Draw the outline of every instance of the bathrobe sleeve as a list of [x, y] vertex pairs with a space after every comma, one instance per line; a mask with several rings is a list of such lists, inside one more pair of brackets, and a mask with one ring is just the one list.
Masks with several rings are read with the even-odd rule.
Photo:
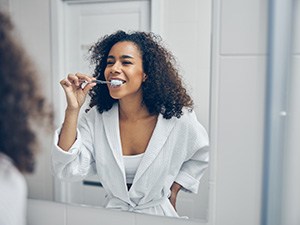
[[199, 188], [200, 180], [208, 166], [209, 156], [208, 148], [209, 142], [207, 133], [204, 127], [198, 122], [194, 113], [190, 113], [190, 115], [187, 121], [185, 121], [187, 124], [187, 142], [186, 157], [185, 161], [182, 165], [180, 170], [175, 180], [178, 183], [182, 186], [182, 190], [188, 192], [197, 193]]
[[61, 128], [57, 129], [54, 135], [54, 146], [52, 152], [52, 171], [54, 175], [60, 179], [71, 181], [78, 181], [83, 179], [88, 176], [96, 174], [96, 168], [94, 156], [93, 137], [94, 136], [92, 122], [93, 124], [93, 117], [88, 113], [83, 115], [79, 121], [76, 140], [71, 147], [68, 152], [64, 151], [57, 145]]

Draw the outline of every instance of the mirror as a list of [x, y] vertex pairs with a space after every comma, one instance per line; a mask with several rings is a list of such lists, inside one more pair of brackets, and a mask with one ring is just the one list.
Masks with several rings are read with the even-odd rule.
[[[45, 86], [45, 90], [50, 99], [53, 99], [53, 103], [57, 117], [55, 122], [57, 127], [63, 120], [63, 115], [65, 107], [65, 97], [58, 82], [68, 73], [80, 71], [89, 73], [89, 68], [85, 60], [88, 47], [104, 34], [108, 34], [117, 29], [139, 29], [152, 31], [161, 35], [167, 46], [177, 58], [184, 81], [195, 103], [195, 111], [200, 122], [209, 132], [209, 108], [210, 66], [211, 0], [186, 2], [169, 0], [163, 1], [154, 0], [132, 1], [63, 1], [59, 0], [51, 1], [51, 5], [44, 3], [36, 2], [34, 7], [29, 7], [22, 1], [13, 1], [18, 4], [9, 4], [10, 11], [23, 40], [41, 72]], [[66, 183], [53, 180], [50, 170], [50, 161], [51, 137], [41, 137], [44, 151], [38, 155], [38, 166], [35, 174], [27, 177], [29, 188], [29, 197], [63, 202], [96, 205], [101, 205], [105, 194], [98, 185], [97, 179], [92, 178], [79, 183]], [[206, 219], [208, 208], [208, 171], [201, 182], [198, 195], [180, 192], [178, 199], [178, 213], [194, 219]], [[119, 19], [114, 15], [120, 15]]]

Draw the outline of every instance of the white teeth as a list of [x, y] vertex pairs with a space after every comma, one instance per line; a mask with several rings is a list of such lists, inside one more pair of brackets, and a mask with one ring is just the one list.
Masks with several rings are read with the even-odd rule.
[[115, 87], [118, 86], [122, 85], [123, 83], [123, 81], [121, 80], [111, 80], [110, 83], [110, 85]]

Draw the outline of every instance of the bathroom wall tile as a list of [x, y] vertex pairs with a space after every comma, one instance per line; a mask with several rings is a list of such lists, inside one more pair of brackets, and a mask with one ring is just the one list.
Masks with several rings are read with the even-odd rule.
[[135, 215], [134, 213], [122, 212], [114, 210], [102, 208], [100, 207], [78, 206], [74, 205], [68, 205], [67, 208], [67, 225], [81, 225], [85, 224], [90, 225], [96, 225], [103, 224], [108, 225], [112, 224], [112, 225], [116, 224], [116, 225], [120, 224], [125, 225], [134, 225], [135, 223]]
[[[209, 115], [210, 111], [209, 107], [210, 101], [210, 69], [204, 69], [201, 68], [197, 69], [192, 69], [188, 71], [187, 76], [184, 76], [185, 81], [188, 93], [190, 94], [193, 99], [194, 103], [194, 109], [196, 113], [198, 119], [201, 124], [208, 130], [209, 128]], [[192, 74], [194, 76], [189, 76]]]
[[216, 210], [219, 220], [219, 224], [239, 224], [248, 225], [259, 224], [260, 218], [260, 207], [258, 207], [261, 203], [262, 169], [264, 130], [265, 90], [266, 70], [266, 58], [262, 56], [258, 57], [231, 57], [227, 56], [220, 59], [219, 97], [218, 112], [218, 149], [216, 153], [218, 165], [217, 169]]
[[268, 0], [254, 0], [250, 1], [230, 0], [222, 0], [221, 3], [221, 15], [220, 19], [221, 29], [221, 54], [240, 54], [244, 55], [253, 54], [265, 54], [267, 45], [266, 46], [267, 34], [267, 12], [268, 14], [267, 5]]
[[211, 12], [212, 0], [189, 0], [188, 2], [185, 0], [165, 0], [164, 3], [164, 10], [167, 22], [167, 23], [178, 22], [193, 22], [197, 21], [202, 24], [209, 24], [210, 26], [211, 16]]
[[294, 54], [300, 54], [300, 0], [296, 0], [295, 2], [294, 0], [295, 7], [294, 11], [295, 9], [294, 15], [295, 13], [294, 24], [294, 43], [293, 50]]
[[27, 224], [30, 225], [66, 225], [66, 206], [63, 204], [58, 203], [54, 202], [37, 200], [30, 199], [28, 200], [27, 215]]
[[298, 55], [293, 57], [293, 70], [291, 77], [289, 78], [290, 82], [288, 94], [287, 122], [285, 133], [285, 139], [284, 160], [283, 181], [283, 185], [282, 218], [282, 224], [299, 224], [300, 194], [300, 175], [299, 170], [300, 168], [299, 163], [300, 153], [299, 149], [300, 143], [299, 135], [300, 131], [300, 104], [299, 100], [300, 94], [300, 56]]
[[[204, 220], [208, 217], [207, 212], [208, 214], [209, 189], [206, 184], [208, 184], [209, 174], [207, 170], [200, 183], [198, 194], [194, 194], [182, 191], [179, 192], [177, 198], [176, 206], [178, 214], [182, 216], [187, 216], [194, 219]], [[191, 199], [195, 199], [192, 202]]]
[[169, 17], [168, 19], [173, 22], [176, 21], [184, 22], [191, 21], [195, 21], [197, 18], [197, 9], [196, 4], [197, 6], [197, 0], [189, 0], [188, 5], [186, 1], [187, 0], [178, 0], [174, 1], [172, 0], [168, 0], [166, 3], [166, 9], [171, 8], [173, 9], [171, 10], [169, 10], [168, 13]]
[[28, 187], [28, 196], [29, 198], [40, 199], [46, 200], [47, 192], [46, 194], [45, 184], [42, 180], [34, 179], [30, 179], [26, 178], [26, 180]]
[[211, 42], [210, 37], [211, 39], [210, 32], [210, 26], [208, 23], [204, 25], [197, 22], [176, 22], [172, 23], [169, 23], [166, 29], [166, 36], [165, 41], [169, 46], [170, 49], [176, 57], [178, 57], [180, 63], [184, 60], [190, 62], [188, 65], [190, 66], [194, 66], [190, 60], [193, 59], [197, 60], [197, 65], [201, 67], [206, 67], [210, 66], [210, 56], [211, 48], [210, 44]]
[[29, 188], [28, 187], [29, 194], [29, 198], [48, 200], [53, 200], [53, 176], [50, 171], [51, 171], [51, 167], [49, 157], [50, 159], [50, 151], [49, 147], [51, 146], [52, 138], [51, 139], [48, 133], [41, 131], [37, 131], [37, 135], [39, 140], [40, 148], [44, 150], [36, 155], [37, 160], [36, 161], [36, 165], [34, 173], [25, 175], [26, 180]]
[[[181, 74], [189, 92], [193, 98], [195, 103], [195, 109], [198, 117], [206, 128], [208, 128], [209, 120], [209, 109], [210, 65], [210, 36], [208, 30], [204, 31], [205, 35], [202, 33], [203, 29], [209, 29], [205, 28], [201, 29], [198, 22], [189, 23], [185, 22], [181, 23], [169, 23], [166, 41], [168, 44], [169, 48], [175, 56], [178, 62]], [[181, 35], [177, 35], [180, 30]]]

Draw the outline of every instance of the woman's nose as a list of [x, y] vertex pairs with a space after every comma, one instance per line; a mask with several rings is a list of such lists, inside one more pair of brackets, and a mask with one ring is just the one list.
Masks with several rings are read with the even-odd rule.
[[121, 67], [120, 63], [116, 62], [116, 64], [115, 62], [111, 68], [111, 72], [114, 73], [120, 73], [121, 71]]

